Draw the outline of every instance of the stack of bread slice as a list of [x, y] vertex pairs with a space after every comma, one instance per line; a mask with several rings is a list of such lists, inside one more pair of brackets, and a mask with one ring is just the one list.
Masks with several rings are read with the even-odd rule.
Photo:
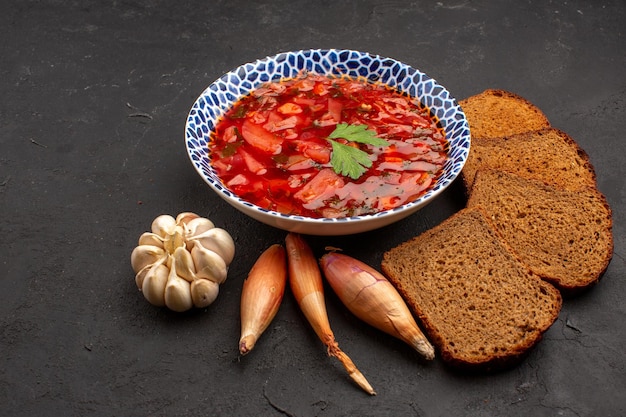
[[612, 213], [605, 197], [597, 188], [595, 172], [588, 156], [569, 135], [552, 127], [542, 111], [524, 98], [504, 90], [488, 90], [459, 102], [468, 120], [472, 137], [470, 155], [462, 173], [462, 180], [468, 196], [467, 206], [434, 228], [385, 252], [382, 263], [382, 270], [403, 296], [418, 318], [445, 361], [453, 365], [484, 369], [497, 368], [516, 362], [530, 350], [558, 317], [564, 296], [589, 288], [598, 281], [608, 266], [613, 254]]

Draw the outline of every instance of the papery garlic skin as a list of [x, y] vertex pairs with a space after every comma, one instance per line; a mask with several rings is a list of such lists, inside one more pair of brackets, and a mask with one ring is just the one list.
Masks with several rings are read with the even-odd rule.
[[159, 248], [163, 248], [163, 239], [158, 235], [154, 233], [150, 232], [144, 232], [140, 237], [138, 242], [139, 246], [147, 245], [161, 247]]
[[191, 212], [183, 212], [174, 217], [166, 214], [156, 217], [151, 224], [150, 232], [143, 233], [138, 240], [138, 244], [131, 253], [131, 266], [135, 273], [135, 283], [148, 302], [156, 306], [165, 306], [173, 311], [182, 312], [194, 307], [205, 308], [214, 302], [219, 292], [219, 287], [227, 278], [228, 268], [234, 257], [235, 251], [235, 242], [226, 230], [216, 227], [212, 221]]

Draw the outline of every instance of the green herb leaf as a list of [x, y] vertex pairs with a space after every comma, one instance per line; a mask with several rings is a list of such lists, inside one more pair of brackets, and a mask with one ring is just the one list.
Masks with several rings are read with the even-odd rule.
[[373, 165], [366, 151], [335, 141], [340, 138], [352, 142], [367, 144], [374, 146], [387, 146], [390, 144], [385, 140], [377, 137], [376, 132], [367, 129], [366, 125], [352, 125], [344, 123], [340, 123], [328, 137], [332, 147], [331, 164], [336, 174], [347, 176], [356, 180]]
[[339, 123], [334, 130], [329, 136], [330, 139], [342, 138], [352, 142], [355, 142], [367, 144], [375, 146], [388, 146], [389, 144], [386, 140], [376, 137], [376, 131], [368, 130], [366, 125], [352, 125], [344, 123]]
[[344, 144], [335, 141], [331, 141], [332, 147], [331, 164], [335, 172], [338, 174], [344, 175], [356, 180], [370, 167], [372, 166], [372, 162], [369, 158], [367, 153], [357, 148]]

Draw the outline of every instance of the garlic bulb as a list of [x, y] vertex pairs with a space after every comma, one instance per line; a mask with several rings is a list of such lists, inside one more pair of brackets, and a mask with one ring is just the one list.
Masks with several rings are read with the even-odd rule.
[[159, 215], [152, 223], [150, 232], [143, 233], [138, 240], [138, 246], [131, 252], [131, 266], [136, 274], [135, 283], [146, 299], [155, 306], [165, 306], [174, 311], [183, 312], [193, 307], [204, 308], [214, 302], [219, 292], [219, 287], [227, 278], [228, 268], [234, 257], [235, 247], [233, 239], [226, 230], [215, 227], [213, 222], [194, 213], [184, 212], [175, 218], [169, 215]]

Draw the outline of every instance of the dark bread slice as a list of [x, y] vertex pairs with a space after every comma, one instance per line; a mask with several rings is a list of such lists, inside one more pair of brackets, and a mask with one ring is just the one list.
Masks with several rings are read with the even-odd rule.
[[535, 273], [564, 291], [573, 293], [597, 282], [608, 266], [613, 254], [612, 212], [604, 196], [594, 187], [572, 191], [565, 190], [539, 181], [526, 179], [511, 173], [495, 170], [479, 170], [467, 204], [468, 208], [478, 206], [485, 210], [492, 224], [521, 260]]
[[550, 127], [550, 122], [544, 113], [536, 106], [526, 99], [516, 94], [500, 89], [488, 89], [480, 93], [459, 101], [459, 104], [465, 113], [470, 129], [472, 140], [479, 138], [501, 137], [524, 132]]
[[568, 189], [573, 190], [596, 186], [596, 178], [595, 171], [585, 151], [566, 133], [554, 128], [541, 129], [500, 138], [482, 139], [472, 140], [471, 151], [462, 172], [463, 183], [467, 191], [470, 190], [477, 170], [484, 168], [499, 169], [515, 173], [526, 178], [536, 179]]
[[562, 299], [558, 290], [531, 272], [513, 253], [490, 225], [480, 208], [465, 208], [430, 230], [386, 252], [383, 257], [382, 270], [402, 295], [419, 320], [444, 361], [453, 366], [478, 370], [500, 369], [519, 362], [557, 318], [561, 309]]

